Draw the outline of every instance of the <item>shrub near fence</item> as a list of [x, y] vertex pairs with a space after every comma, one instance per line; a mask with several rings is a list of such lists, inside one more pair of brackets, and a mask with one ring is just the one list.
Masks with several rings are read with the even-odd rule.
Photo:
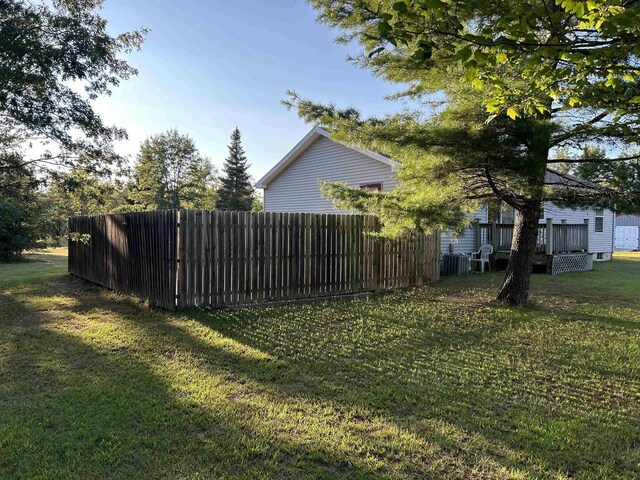
[[266, 213], [181, 210], [178, 217], [175, 212], [151, 212], [91, 217], [72, 217], [69, 221], [70, 232], [91, 233], [90, 243], [70, 242], [69, 269], [71, 273], [115, 290], [144, 296], [163, 308], [198, 306], [219, 307], [346, 294], [426, 284], [439, 279], [440, 236], [417, 235], [412, 238], [389, 241], [368, 235], [379, 230], [378, 220], [374, 217], [353, 215]]

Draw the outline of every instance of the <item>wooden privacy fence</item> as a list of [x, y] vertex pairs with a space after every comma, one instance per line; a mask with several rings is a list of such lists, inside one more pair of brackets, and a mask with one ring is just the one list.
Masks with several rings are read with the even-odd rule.
[[69, 217], [69, 232], [86, 237], [87, 243], [69, 240], [68, 267], [70, 273], [116, 291], [134, 294], [150, 299], [155, 305], [169, 309], [175, 309], [175, 300], [177, 272], [177, 211], [158, 211], [110, 215]]
[[409, 239], [387, 240], [368, 235], [379, 230], [378, 219], [368, 216], [325, 214], [299, 214], [182, 210], [178, 212], [151, 212], [89, 217], [70, 217], [69, 223], [70, 232], [92, 235], [88, 243], [69, 241], [69, 272], [114, 290], [135, 294], [151, 299], [156, 305], [170, 309], [189, 306], [218, 307], [347, 294], [426, 284], [439, 279], [440, 240], [438, 235], [417, 235]]

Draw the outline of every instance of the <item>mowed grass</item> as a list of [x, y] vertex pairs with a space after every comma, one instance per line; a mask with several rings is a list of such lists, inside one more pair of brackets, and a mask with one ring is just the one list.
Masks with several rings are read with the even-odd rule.
[[117, 295], [65, 275], [61, 262], [35, 262], [0, 267], [0, 478], [182, 478], [287, 478], [383, 478], [600, 479], [640, 477], [640, 254], [623, 254], [612, 262], [596, 264], [594, 272], [558, 276], [534, 275], [531, 308], [514, 310], [492, 303], [501, 274], [444, 279], [436, 286], [355, 299], [227, 311], [162, 312], [130, 297]]
[[41, 281], [53, 277], [58, 277], [62, 274], [67, 271], [67, 248], [52, 248], [25, 255], [21, 262], [6, 264], [0, 263], [0, 288], [8, 287], [26, 283]]

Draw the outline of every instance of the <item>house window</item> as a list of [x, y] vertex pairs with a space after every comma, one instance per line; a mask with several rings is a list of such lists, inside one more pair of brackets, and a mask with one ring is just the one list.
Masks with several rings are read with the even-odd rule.
[[507, 207], [501, 211], [501, 214], [500, 223], [511, 224], [515, 223], [514, 222], [515, 216], [515, 211], [513, 207]]
[[364, 184], [360, 185], [361, 189], [378, 191], [382, 191], [382, 183], [367, 183], [369, 184]]
[[598, 233], [602, 233], [604, 230], [604, 210], [602, 209], [596, 209], [595, 212], [595, 232]]

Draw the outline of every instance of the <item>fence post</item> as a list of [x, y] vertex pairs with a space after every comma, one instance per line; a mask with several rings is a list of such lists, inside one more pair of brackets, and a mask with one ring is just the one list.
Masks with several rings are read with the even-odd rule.
[[[374, 290], [381, 290], [381, 278], [382, 248], [382, 243], [380, 237], [374, 237], [373, 242], [373, 262]], [[380, 225], [378, 217], [374, 217], [374, 232], [378, 233], [380, 230]]]
[[546, 232], [546, 254], [548, 255], [552, 255], [553, 253], [553, 221], [552, 217], [547, 219]]
[[475, 249], [473, 250], [477, 251], [479, 250], [482, 242], [481, 239], [481, 232], [480, 221], [479, 219], [475, 219], [474, 223], [475, 239]]
[[497, 224], [495, 220], [494, 219], [491, 223], [491, 243], [493, 247], [494, 251], [497, 251], [499, 248], [501, 240], [498, 239], [498, 231]]
[[435, 282], [439, 281], [440, 277], [441, 257], [441, 231], [437, 231], [433, 233], [432, 270], [430, 273], [429, 283]]
[[586, 226], [586, 247], [585, 251], [588, 253], [592, 253], [590, 251], [590, 245], [589, 241], [590, 233], [590, 223], [589, 218], [583, 219]]

